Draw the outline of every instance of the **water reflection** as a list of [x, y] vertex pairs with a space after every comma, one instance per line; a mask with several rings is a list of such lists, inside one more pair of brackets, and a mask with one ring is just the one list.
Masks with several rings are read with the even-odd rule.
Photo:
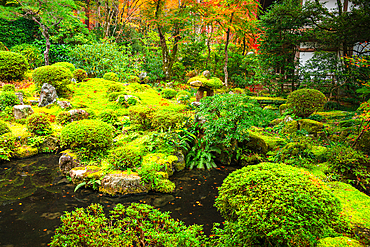
[[151, 193], [139, 195], [115, 197], [110, 197], [88, 189], [81, 189], [75, 193], [74, 186], [58, 172], [58, 155], [45, 155], [25, 160], [21, 160], [0, 164], [0, 246], [46, 246], [54, 232], [55, 228], [60, 224], [60, 217], [64, 211], [72, 211], [76, 207], [85, 207], [91, 203], [101, 203], [107, 211], [111, 209], [118, 203], [128, 205], [133, 202], [140, 202], [152, 205], [163, 211], [172, 211], [171, 215], [189, 224], [195, 223], [204, 225], [205, 232], [209, 234], [213, 222], [222, 222], [222, 218], [213, 206], [217, 192], [217, 188], [228, 173], [237, 168], [231, 167], [223, 168], [210, 171], [183, 171], [176, 174], [170, 179], [176, 183], [177, 190], [172, 194]]

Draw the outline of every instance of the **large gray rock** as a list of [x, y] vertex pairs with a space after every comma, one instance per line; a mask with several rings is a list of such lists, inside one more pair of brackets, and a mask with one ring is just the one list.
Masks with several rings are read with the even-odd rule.
[[55, 103], [58, 97], [57, 94], [56, 90], [52, 85], [45, 83], [42, 86], [39, 100], [38, 105], [40, 107], [42, 107]]
[[129, 174], [125, 172], [120, 172], [116, 173], [112, 173], [105, 175], [101, 182], [101, 186], [99, 190], [105, 193], [113, 195], [118, 194], [124, 194], [122, 195], [130, 194], [147, 193], [150, 186], [142, 183], [141, 178], [137, 173], [131, 173]]
[[72, 168], [79, 166], [80, 163], [78, 159], [77, 160], [77, 155], [72, 152], [70, 151], [72, 150], [66, 150], [62, 152], [62, 156], [59, 159], [59, 167], [60, 171], [64, 173], [64, 174], [68, 174]]
[[13, 114], [16, 120], [17, 119], [22, 119], [26, 118], [34, 113], [34, 112], [31, 106], [29, 105], [15, 105], [13, 108]]

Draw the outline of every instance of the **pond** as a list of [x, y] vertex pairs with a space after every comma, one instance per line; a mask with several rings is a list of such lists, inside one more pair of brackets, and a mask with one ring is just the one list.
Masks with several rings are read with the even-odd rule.
[[223, 222], [222, 218], [213, 205], [218, 193], [217, 187], [221, 185], [224, 178], [231, 172], [237, 169], [236, 167], [222, 167], [210, 171], [204, 170], [180, 171], [170, 178], [176, 185], [176, 191], [171, 194], [151, 193], [138, 195], [114, 197], [104, 195], [96, 191], [88, 189], [81, 189], [74, 193], [75, 186], [64, 177], [58, 170], [58, 163], [59, 155], [50, 154], [23, 160], [17, 160], [0, 164], [0, 246], [14, 247], [19, 246], [47, 246], [55, 230], [60, 225], [60, 217], [64, 211], [71, 211], [78, 207], [85, 207], [92, 203], [101, 203], [107, 211], [111, 209], [118, 203], [128, 205], [133, 202], [140, 202], [152, 205], [163, 211], [170, 211], [173, 217], [183, 221], [187, 224], [199, 224], [204, 225], [205, 234], [210, 234], [213, 222]]

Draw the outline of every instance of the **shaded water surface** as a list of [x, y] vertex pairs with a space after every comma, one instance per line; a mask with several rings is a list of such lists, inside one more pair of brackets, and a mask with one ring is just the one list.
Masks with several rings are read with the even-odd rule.
[[205, 234], [209, 234], [213, 222], [220, 222], [224, 220], [213, 206], [217, 191], [223, 180], [228, 174], [237, 169], [233, 167], [220, 168], [209, 171], [198, 170], [177, 172], [171, 179], [176, 185], [176, 191], [172, 194], [151, 193], [139, 195], [115, 197], [106, 196], [96, 191], [85, 189], [81, 189], [75, 193], [73, 184], [71, 183], [58, 172], [58, 155], [43, 155], [31, 159], [21, 160], [0, 164], [0, 247], [22, 246], [46, 246], [54, 232], [60, 223], [60, 217], [64, 211], [71, 211], [78, 207], [85, 207], [92, 203], [101, 203], [107, 211], [119, 203], [127, 205], [133, 202], [143, 202], [154, 206], [163, 211], [171, 211], [172, 217], [182, 220], [187, 224], [199, 224], [204, 225]]

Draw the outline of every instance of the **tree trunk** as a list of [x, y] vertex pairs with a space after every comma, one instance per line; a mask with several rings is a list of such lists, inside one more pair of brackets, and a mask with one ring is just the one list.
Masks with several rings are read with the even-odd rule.
[[226, 39], [224, 53], [225, 51], [225, 56], [224, 69], [224, 73], [225, 75], [224, 80], [224, 84], [227, 88], [229, 86], [228, 83], [228, 48], [230, 36], [230, 28], [228, 28], [226, 34]]
[[[42, 35], [44, 36], [45, 40], [46, 48], [44, 52], [44, 57], [45, 65], [49, 65], [49, 52], [51, 44], [50, 42], [49, 27], [48, 27], [40, 22], [37, 18], [33, 17], [32, 18], [41, 28]], [[60, 21], [56, 24], [56, 25], [60, 23]]]

